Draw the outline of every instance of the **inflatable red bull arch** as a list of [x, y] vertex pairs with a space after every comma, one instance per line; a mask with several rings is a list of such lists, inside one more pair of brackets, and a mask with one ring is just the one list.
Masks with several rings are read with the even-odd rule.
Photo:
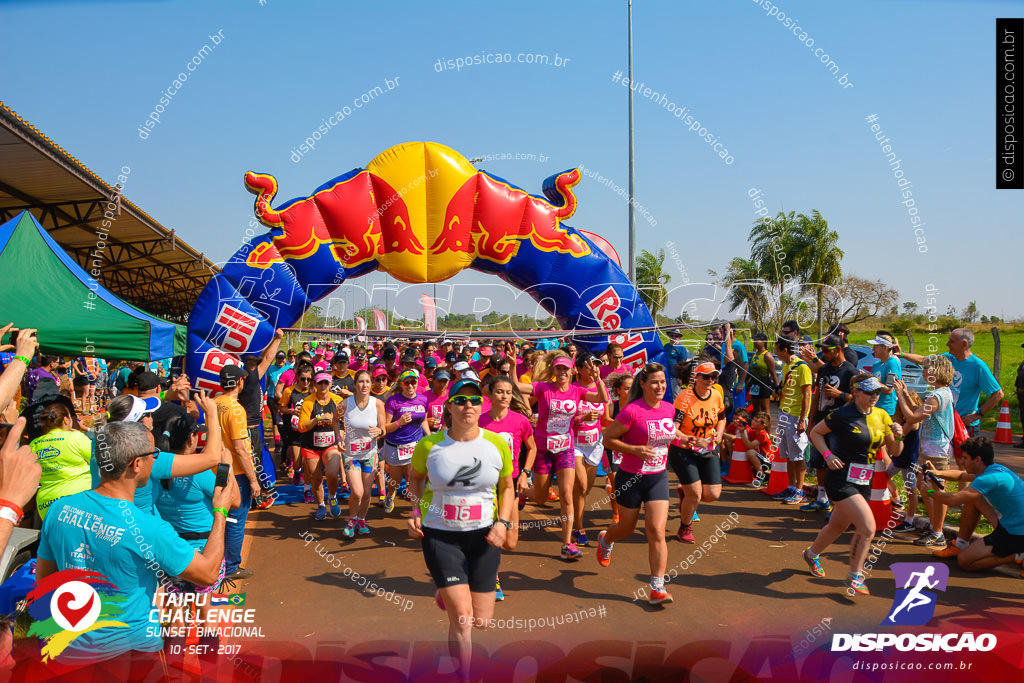
[[[219, 391], [219, 368], [250, 353], [260, 353], [270, 343], [276, 328], [292, 326], [313, 303], [327, 296], [347, 280], [381, 269], [404, 283], [441, 282], [468, 268], [491, 274], [528, 293], [567, 330], [610, 330], [653, 326], [652, 316], [623, 270], [586, 235], [562, 223], [573, 215], [577, 204], [573, 188], [582, 178], [578, 168], [547, 178], [541, 198], [484, 171], [477, 171], [463, 156], [448, 147], [432, 142], [409, 142], [385, 150], [362, 169], [355, 169], [327, 182], [310, 195], [271, 208], [278, 187], [273, 175], [248, 172], [244, 184], [256, 195], [255, 214], [271, 231], [248, 241], [209, 282], [194, 305], [189, 318], [186, 370], [198, 387]], [[580, 347], [602, 350], [611, 340], [623, 345], [626, 364], [637, 368], [650, 361], [665, 363], [665, 351], [655, 331], [580, 338]]]

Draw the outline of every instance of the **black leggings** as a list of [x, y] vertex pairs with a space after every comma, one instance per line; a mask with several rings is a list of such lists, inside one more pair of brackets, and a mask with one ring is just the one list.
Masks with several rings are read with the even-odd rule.
[[668, 464], [675, 473], [681, 484], [688, 485], [699, 482], [705, 485], [721, 485], [721, 464], [715, 452], [705, 455], [695, 455], [692, 450], [670, 445], [668, 453]]

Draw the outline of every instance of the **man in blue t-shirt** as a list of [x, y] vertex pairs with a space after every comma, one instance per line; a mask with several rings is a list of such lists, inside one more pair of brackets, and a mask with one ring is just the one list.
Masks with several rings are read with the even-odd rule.
[[[957, 328], [950, 332], [946, 346], [950, 350], [942, 355], [950, 359], [954, 370], [954, 377], [950, 386], [955, 404], [955, 410], [960, 416], [970, 436], [979, 436], [981, 417], [996, 408], [1004, 396], [1004, 392], [986, 363], [970, 351], [975, 339], [974, 333], [967, 328]], [[906, 353], [897, 353], [902, 357], [921, 365], [926, 357], [921, 355]], [[979, 411], [980, 398], [984, 393], [988, 398]]]
[[893, 350], [899, 348], [894, 336], [885, 331], [879, 331], [874, 338], [867, 343], [872, 346], [873, 353], [876, 359], [871, 369], [871, 373], [885, 386], [875, 406], [882, 409], [892, 417], [895, 413], [897, 405], [897, 396], [893, 391], [894, 381], [902, 378], [902, 366], [900, 360], [895, 355]]
[[[100, 484], [95, 489], [60, 498], [52, 504], [44, 522], [38, 550], [37, 583], [56, 572], [67, 569], [91, 570], [104, 575], [118, 590], [121, 614], [115, 619], [125, 626], [105, 626], [79, 635], [56, 659], [60, 663], [80, 664], [107, 660], [129, 651], [158, 652], [163, 646], [157, 622], [149, 620], [158, 583], [176, 575], [198, 585], [210, 586], [216, 582], [222, 565], [226, 509], [231, 499], [230, 490], [216, 489], [213, 497], [214, 523], [203, 552], [196, 552], [166, 521], [142, 511], [132, 503], [137, 488], [147, 485], [156, 451], [151, 433], [142, 424], [135, 422], [111, 422], [97, 433], [97, 457], [104, 461]], [[219, 429], [218, 422], [212, 421], [209, 430]]]
[[[939, 491], [928, 493], [939, 503], [949, 506], [963, 505], [957, 540], [947, 548], [933, 553], [941, 557], [957, 556], [960, 567], [968, 571], [979, 571], [1015, 561], [1015, 555], [1024, 553], [1024, 480], [1001, 464], [994, 463], [993, 442], [986, 437], [970, 437], [961, 444], [963, 472], [957, 470], [934, 472], [939, 477], [970, 483], [956, 494]], [[969, 541], [982, 514], [993, 526], [993, 533], [973, 542]], [[925, 469], [933, 469], [928, 461]]]

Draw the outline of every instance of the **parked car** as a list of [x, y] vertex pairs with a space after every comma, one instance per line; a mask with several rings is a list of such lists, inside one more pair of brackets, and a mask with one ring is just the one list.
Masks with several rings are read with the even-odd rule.
[[[923, 375], [923, 368], [919, 365], [900, 357], [903, 380], [909, 390], [922, 395], [930, 389]], [[849, 346], [859, 354], [857, 368], [859, 372], [870, 372], [875, 360], [871, 346], [853, 344]], [[783, 363], [776, 358], [776, 376], [782, 378]]]

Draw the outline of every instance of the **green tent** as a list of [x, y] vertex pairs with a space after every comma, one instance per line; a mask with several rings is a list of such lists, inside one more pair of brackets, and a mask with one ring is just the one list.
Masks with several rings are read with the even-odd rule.
[[24, 211], [0, 227], [0, 268], [2, 287], [0, 298], [0, 325], [12, 322], [19, 328], [37, 328], [41, 351], [51, 354], [141, 360], [161, 359], [185, 354], [186, 328], [152, 316], [126, 303], [104, 288], [72, 259], [50, 236], [31, 213]]

